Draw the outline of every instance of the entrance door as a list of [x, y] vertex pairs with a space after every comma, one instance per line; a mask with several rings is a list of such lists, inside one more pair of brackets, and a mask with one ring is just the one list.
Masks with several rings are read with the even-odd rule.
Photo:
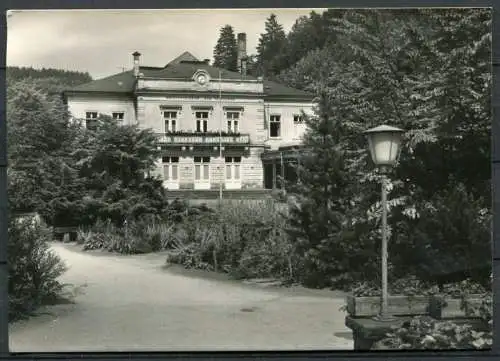
[[210, 189], [210, 172], [209, 168], [210, 164], [210, 157], [194, 157], [195, 176], [194, 183], [194, 188], [202, 190]]
[[179, 189], [179, 164], [178, 166], [179, 161], [179, 157], [162, 157], [163, 169], [163, 183], [165, 188], [174, 190]]
[[273, 175], [274, 173], [274, 167], [272, 163], [265, 163], [263, 164], [264, 178], [264, 188], [269, 189], [273, 189], [274, 187]]
[[241, 189], [241, 157], [225, 157], [226, 173], [225, 177], [226, 179], [225, 181], [226, 189]]

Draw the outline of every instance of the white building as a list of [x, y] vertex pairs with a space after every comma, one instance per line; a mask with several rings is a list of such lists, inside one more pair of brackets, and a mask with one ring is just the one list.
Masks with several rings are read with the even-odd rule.
[[301, 137], [305, 130], [302, 113], [310, 114], [312, 110], [312, 94], [259, 78], [246, 75], [246, 36], [242, 33], [238, 35], [240, 72], [232, 72], [209, 66], [207, 61], [200, 61], [187, 51], [163, 67], [148, 67], [140, 64], [140, 53], [134, 52], [134, 69], [78, 86], [65, 92], [68, 109], [75, 118], [85, 119], [88, 128], [99, 114], [107, 114], [125, 124], [137, 124], [141, 127], [152, 128], [161, 138], [163, 157], [159, 159], [156, 174], [163, 178], [165, 187], [180, 194], [182, 190], [197, 191], [208, 194], [211, 189], [215, 195], [220, 187], [233, 193], [243, 193], [247, 190], [270, 189], [278, 186], [278, 175], [286, 176], [283, 150], [290, 146], [300, 144]]

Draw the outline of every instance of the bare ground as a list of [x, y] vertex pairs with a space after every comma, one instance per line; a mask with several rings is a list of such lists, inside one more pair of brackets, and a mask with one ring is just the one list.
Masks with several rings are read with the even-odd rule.
[[320, 290], [310, 290], [299, 287], [283, 288], [265, 286], [261, 283], [251, 284], [230, 280], [227, 276], [210, 272], [184, 270], [177, 266], [165, 268], [166, 253], [131, 256], [124, 256], [97, 251], [83, 252], [77, 245], [55, 243], [51, 246], [67, 263], [69, 270], [62, 278], [63, 282], [70, 284], [74, 302], [41, 308], [38, 316], [10, 325], [10, 352], [152, 351], [273, 350], [335, 349], [353, 350], [352, 334], [344, 325], [345, 314], [338, 309], [344, 305], [344, 295], [339, 292]]

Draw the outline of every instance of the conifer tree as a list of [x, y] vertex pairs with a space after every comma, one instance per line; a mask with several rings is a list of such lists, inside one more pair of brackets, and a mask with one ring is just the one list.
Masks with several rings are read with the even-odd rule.
[[271, 76], [279, 73], [281, 69], [281, 65], [283, 61], [283, 52], [286, 45], [286, 35], [282, 25], [277, 22], [277, 18], [275, 14], [271, 14], [267, 19], [265, 25], [265, 33], [261, 34], [257, 48], [257, 59], [260, 74], [264, 76]]
[[225, 25], [220, 31], [220, 35], [216, 45], [214, 49], [213, 58], [214, 56], [213, 66], [232, 71], [237, 71], [237, 44], [234, 32], [233, 27], [229, 25]]
[[301, 261], [301, 267], [299, 274], [303, 282], [311, 286], [325, 287], [329, 285], [329, 278], [347, 271], [334, 257], [341, 257], [342, 251], [338, 246], [342, 245], [343, 231], [345, 226], [347, 210], [344, 203], [348, 182], [343, 151], [341, 143], [341, 126], [332, 115], [328, 90], [325, 88], [317, 90], [319, 94], [315, 117], [306, 117], [308, 131], [304, 137], [303, 141], [308, 151], [300, 158], [300, 162], [296, 167], [301, 182], [289, 188], [295, 199], [290, 205], [290, 235]]

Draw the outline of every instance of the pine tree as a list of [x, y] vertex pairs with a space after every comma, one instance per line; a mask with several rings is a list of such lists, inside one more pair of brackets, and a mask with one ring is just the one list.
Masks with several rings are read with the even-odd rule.
[[283, 54], [286, 44], [286, 35], [283, 29], [283, 26], [277, 22], [276, 14], [271, 14], [269, 18], [266, 20], [265, 27], [265, 33], [261, 34], [257, 48], [257, 59], [260, 74], [264, 76], [272, 76], [278, 74], [281, 70], [284, 59]]
[[232, 71], [237, 71], [237, 44], [234, 32], [233, 27], [229, 25], [225, 25], [220, 31], [220, 35], [216, 45], [214, 49], [213, 58], [214, 56], [213, 66]]

